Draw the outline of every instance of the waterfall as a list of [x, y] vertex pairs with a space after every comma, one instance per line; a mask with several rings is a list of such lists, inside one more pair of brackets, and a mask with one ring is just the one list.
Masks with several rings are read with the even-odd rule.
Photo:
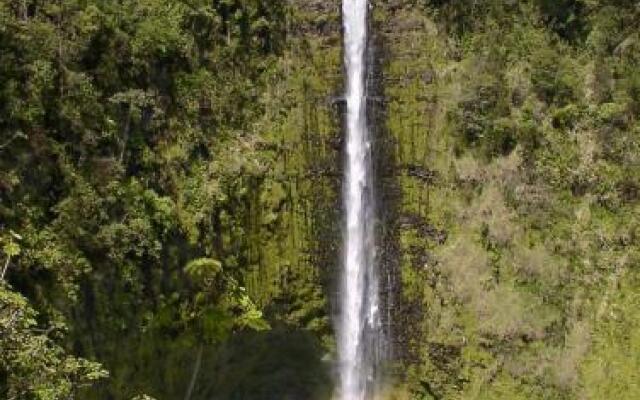
[[343, 0], [344, 58], [346, 77], [346, 152], [343, 201], [346, 214], [344, 230], [343, 263], [340, 292], [340, 315], [337, 328], [339, 368], [339, 386], [338, 398], [342, 400], [362, 400], [374, 397], [376, 366], [378, 360], [382, 333], [379, 312], [379, 293], [376, 266], [374, 228], [375, 212], [372, 173], [371, 141], [367, 125], [366, 96], [366, 68], [365, 55], [367, 48], [367, 0]]

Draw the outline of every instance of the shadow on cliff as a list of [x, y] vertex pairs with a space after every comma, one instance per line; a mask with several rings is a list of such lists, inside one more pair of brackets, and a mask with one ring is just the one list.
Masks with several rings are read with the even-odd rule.
[[290, 400], [330, 400], [333, 389], [329, 364], [321, 359], [324, 352], [316, 338], [308, 332], [279, 328], [265, 332], [251, 332], [238, 335], [221, 347], [211, 360], [209, 365], [204, 365], [193, 400], [271, 400], [275, 399]]
[[[141, 340], [121, 340], [118, 345], [119, 358], [105, 364], [110, 371], [110, 377], [95, 387], [84, 388], [79, 394], [79, 398], [90, 400], [129, 400], [144, 393], [158, 400], [176, 399], [207, 400], [330, 400], [333, 390], [333, 385], [330, 364], [322, 360], [325, 352], [316, 336], [309, 332], [283, 327], [279, 327], [268, 331], [256, 332], [239, 332], [227, 341], [216, 346], [199, 347], [192, 337], [157, 334], [148, 334]], [[188, 394], [195, 370], [197, 371], [190, 395]]]

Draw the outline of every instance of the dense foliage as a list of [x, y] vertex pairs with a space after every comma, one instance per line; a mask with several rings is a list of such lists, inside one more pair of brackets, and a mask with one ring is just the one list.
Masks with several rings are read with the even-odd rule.
[[400, 165], [410, 164], [414, 173], [401, 177], [402, 198], [397, 229], [401, 247], [405, 334], [409, 348], [401, 377], [409, 397], [423, 399], [632, 399], [640, 397], [637, 384], [638, 338], [636, 334], [640, 253], [640, 129], [638, 87], [640, 67], [639, 7], [634, 1], [487, 1], [450, 1], [400, 2], [379, 12], [379, 23], [402, 27], [386, 33], [391, 46], [387, 73], [389, 104], [389, 130], [399, 144], [396, 156]]
[[[258, 99], [264, 86], [263, 78], [283, 49], [286, 5], [279, 1], [176, 1], [154, 0], [117, 2], [68, 0], [54, 1], [14, 0], [0, 3], [0, 239], [2, 247], [0, 396], [11, 399], [24, 398], [45, 399], [68, 398], [88, 382], [106, 376], [99, 364], [69, 355], [76, 353], [103, 363], [113, 373], [104, 390], [118, 397], [132, 395], [147, 383], [126, 386], [130, 378], [145, 379], [143, 369], [160, 368], [174, 356], [168, 345], [190, 349], [224, 340], [236, 328], [264, 329], [268, 326], [240, 283], [245, 265], [242, 236], [250, 186], [268, 167], [256, 152], [260, 139], [251, 125], [264, 111]], [[166, 355], [145, 354], [167, 346]]]
[[[10, 399], [210, 399], [330, 399], [333, 385], [328, 364], [334, 350], [330, 306], [339, 251], [340, 150], [338, 93], [341, 83], [339, 1], [227, 0], [4, 0], [0, 6], [0, 397]], [[384, 202], [382, 265], [398, 273], [391, 317], [396, 364], [389, 368], [398, 385], [388, 390], [391, 398], [440, 399], [639, 399], [640, 327], [640, 117], [640, 8], [635, 0], [398, 0], [374, 3], [375, 43], [382, 45], [384, 101], [375, 102], [373, 120], [380, 121], [378, 148]]]

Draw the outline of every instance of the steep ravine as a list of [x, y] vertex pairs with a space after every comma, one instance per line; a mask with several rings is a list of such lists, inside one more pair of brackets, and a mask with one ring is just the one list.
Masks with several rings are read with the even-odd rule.
[[[368, 58], [369, 123], [372, 131], [379, 220], [376, 229], [379, 245], [384, 326], [392, 353], [385, 370], [390, 398], [443, 399], [596, 398], [606, 391], [589, 384], [606, 379], [596, 371], [598, 363], [633, 362], [624, 354], [607, 351], [628, 346], [637, 350], [637, 339], [620, 336], [621, 327], [633, 326], [635, 275], [624, 271], [638, 259], [637, 223], [638, 197], [624, 195], [614, 210], [596, 190], [610, 178], [602, 172], [587, 169], [585, 146], [595, 146], [595, 155], [604, 153], [606, 142], [592, 136], [605, 128], [611, 108], [595, 97], [550, 99], [550, 91], [563, 90], [561, 79], [568, 79], [575, 93], [603, 90], [579, 64], [564, 58], [558, 71], [543, 61], [563, 51], [590, 57], [580, 45], [563, 43], [550, 25], [527, 24], [544, 11], [534, 2], [518, 6], [481, 4], [469, 10], [455, 2], [419, 4], [411, 1], [375, 2], [372, 8]], [[293, 3], [289, 18], [287, 45], [261, 98], [266, 112], [254, 125], [263, 136], [262, 154], [270, 165], [269, 172], [254, 185], [243, 224], [248, 248], [241, 258], [251, 265], [244, 278], [248, 290], [273, 326], [273, 333], [242, 334], [226, 344], [225, 352], [209, 351], [202, 370], [215, 371], [214, 376], [200, 376], [195, 394], [205, 399], [216, 390], [218, 399], [286, 395], [296, 398], [329, 399], [336, 374], [327, 360], [334, 358], [335, 341], [331, 323], [336, 315], [340, 249], [342, 154], [342, 69], [339, 1]], [[623, 172], [619, 182], [637, 182], [637, 176], [627, 172], [625, 162], [603, 161]], [[638, 140], [636, 118], [625, 114], [630, 143]], [[632, 379], [634, 372], [616, 366], [620, 383]], [[591, 189], [572, 188], [572, 179], [590, 182]], [[299, 363], [311, 364], [313, 373], [300, 373]], [[607, 319], [608, 312], [623, 313], [623, 320]], [[572, 161], [580, 164], [577, 176], [571, 177]], [[575, 142], [561, 138], [568, 132], [576, 136]], [[555, 54], [539, 54], [542, 45]], [[616, 88], [615, 80], [600, 85]], [[577, 157], [568, 161], [561, 151]], [[184, 359], [190, 366], [194, 353]]]
[[[33, 0], [0, 2], [0, 263], [0, 397], [19, 399], [113, 399], [258, 400], [331, 400], [337, 384], [335, 320], [337, 316], [344, 210], [341, 202], [344, 166], [344, 84], [340, 0], [119, 1], [63, 0], [57, 5]], [[367, 65], [368, 117], [372, 138], [383, 329], [390, 353], [382, 367], [385, 389], [381, 400], [636, 400], [640, 398], [640, 47], [638, 1], [610, 0], [371, 0]]]

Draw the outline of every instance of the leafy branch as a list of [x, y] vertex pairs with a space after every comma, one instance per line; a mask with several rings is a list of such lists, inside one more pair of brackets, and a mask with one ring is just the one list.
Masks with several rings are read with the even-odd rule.
[[17, 242], [23, 238], [11, 230], [10, 232], [9, 238], [3, 246], [3, 251], [6, 257], [2, 272], [0, 276], [0, 280], [4, 281], [6, 273], [13, 257], [19, 256], [21, 249]]

